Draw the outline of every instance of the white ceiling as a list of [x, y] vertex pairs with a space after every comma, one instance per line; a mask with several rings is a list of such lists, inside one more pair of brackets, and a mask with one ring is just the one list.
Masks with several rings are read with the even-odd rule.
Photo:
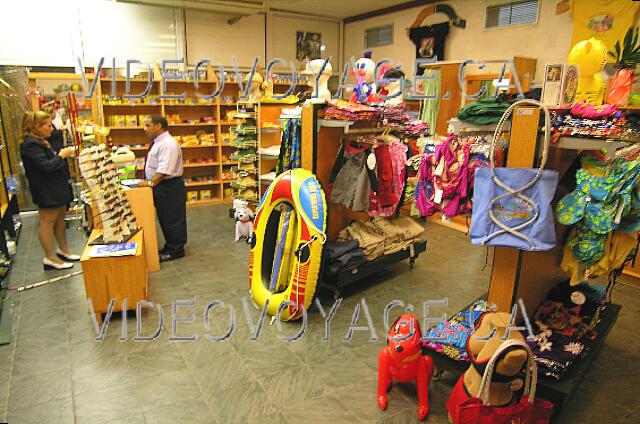
[[298, 13], [330, 17], [341, 19], [408, 2], [405, 0], [114, 0], [122, 2], [171, 7], [178, 7], [187, 9], [217, 11], [224, 13], [246, 15], [261, 12], [265, 12], [269, 9], [285, 10]]
[[393, 6], [407, 2], [407, 0], [266, 0], [268, 7], [272, 8], [289, 10], [295, 12], [336, 17], [340, 19], [369, 12], [376, 10]]

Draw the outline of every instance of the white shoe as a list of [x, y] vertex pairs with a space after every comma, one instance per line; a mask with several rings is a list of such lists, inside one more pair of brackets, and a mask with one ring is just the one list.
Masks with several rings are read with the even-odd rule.
[[81, 256], [73, 254], [68, 255], [64, 253], [59, 249], [57, 249], [56, 252], [57, 256], [64, 260], [69, 261], [79, 261], [81, 258]]
[[60, 264], [54, 262], [45, 257], [43, 261], [44, 270], [57, 270], [68, 269], [73, 267], [73, 263], [64, 262]]

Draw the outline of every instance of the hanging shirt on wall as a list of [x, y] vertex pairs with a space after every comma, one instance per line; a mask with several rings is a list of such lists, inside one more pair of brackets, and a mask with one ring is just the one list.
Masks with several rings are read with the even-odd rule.
[[[628, 28], [634, 24], [635, 20], [635, 16], [640, 6], [639, 2], [635, 1], [621, 0], [601, 0], [577, 1], [573, 0], [571, 6], [571, 13], [573, 17], [573, 25], [572, 46], [578, 42], [590, 37], [594, 37], [604, 42], [608, 49], [613, 52], [616, 41], [620, 41], [621, 45]], [[608, 57], [608, 62], [613, 62], [613, 58]]]
[[444, 46], [446, 37], [449, 31], [449, 21], [429, 26], [423, 26], [410, 29], [410, 38], [416, 46], [416, 58], [431, 58], [436, 56], [439, 61], [444, 60]]

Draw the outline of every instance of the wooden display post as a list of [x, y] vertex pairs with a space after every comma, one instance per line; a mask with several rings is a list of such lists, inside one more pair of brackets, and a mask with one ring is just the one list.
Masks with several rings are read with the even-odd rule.
[[147, 187], [128, 189], [124, 191], [131, 206], [131, 209], [136, 219], [137, 225], [145, 230], [144, 235], [144, 242], [146, 263], [148, 272], [156, 272], [160, 270], [156, 225], [155, 210], [154, 206], [152, 189]]
[[[92, 246], [87, 244], [81, 258], [85, 287], [87, 298], [91, 300], [98, 323], [102, 324], [102, 314], [107, 313], [110, 301], [115, 298], [115, 305], [113, 311], [122, 311], [123, 299], [127, 299], [127, 310], [135, 310], [137, 302], [141, 300], [147, 300], [148, 288], [148, 279], [146, 262], [144, 254], [145, 250], [143, 234], [144, 230], [140, 230], [129, 241], [137, 243], [136, 255], [132, 256], [93, 258], [89, 256]], [[88, 240], [94, 240], [101, 235], [102, 230], [94, 230]]]
[[[490, 304], [495, 304], [498, 311], [510, 312], [513, 305], [521, 298], [530, 316], [544, 300], [549, 290], [567, 277], [559, 268], [567, 228], [556, 224], [557, 247], [546, 252], [528, 252], [510, 248], [496, 247], [494, 257], [488, 300]], [[538, 125], [540, 117], [540, 109], [531, 107], [516, 107], [513, 113], [507, 162], [508, 168], [536, 168], [543, 140], [538, 140]], [[561, 177], [571, 163], [565, 156], [575, 152], [567, 152], [549, 148], [547, 167], [559, 171]]]
[[[488, 304], [495, 304], [499, 312], [511, 312], [512, 306], [522, 299], [529, 317], [533, 315], [538, 306], [544, 301], [550, 289], [569, 277], [560, 270], [561, 254], [570, 228], [556, 223], [556, 233], [557, 247], [545, 252], [529, 252], [511, 248], [496, 247], [494, 257], [488, 299]], [[616, 320], [620, 310], [620, 305], [607, 304], [595, 328], [598, 335], [597, 340], [580, 340], [587, 348], [589, 353], [570, 368], [560, 381], [549, 378], [540, 378], [538, 382], [538, 396], [554, 402], [556, 414], [564, 407], [590, 369], [595, 358]], [[512, 119], [509, 148], [506, 165], [511, 168], [536, 168], [541, 153], [542, 141], [539, 137], [539, 127], [540, 109], [532, 107], [525, 106], [515, 108]], [[578, 151], [559, 148], [549, 148], [546, 168], [558, 171], [560, 182], [578, 155]], [[458, 374], [464, 373], [469, 366], [468, 362], [453, 360], [445, 355], [430, 351], [429, 355], [433, 358], [438, 368]], [[516, 318], [522, 322], [521, 310]], [[565, 193], [557, 193], [557, 198]]]

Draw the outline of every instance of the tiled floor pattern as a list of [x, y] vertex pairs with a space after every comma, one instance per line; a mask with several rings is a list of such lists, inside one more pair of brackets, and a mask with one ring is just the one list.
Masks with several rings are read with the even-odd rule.
[[[433, 312], [452, 314], [487, 290], [489, 270], [482, 271], [486, 251], [472, 247], [463, 235], [431, 224], [427, 225], [428, 248], [411, 271], [406, 262], [397, 264], [347, 293], [330, 324], [330, 340], [325, 342], [325, 320], [315, 308], [309, 313], [307, 330], [300, 340], [286, 344], [279, 336], [297, 334], [301, 323], [284, 323], [281, 331], [267, 320], [257, 341], [252, 341], [246, 314], [255, 325], [260, 315], [247, 296], [247, 244], [233, 242], [233, 222], [227, 216], [226, 206], [189, 209], [189, 243], [186, 258], [162, 265], [162, 271], [150, 276], [150, 300], [162, 308], [164, 324], [157, 341], [136, 343], [136, 319], [132, 313], [126, 322], [127, 340], [122, 341], [122, 320], [114, 317], [104, 341], [96, 341], [94, 328], [88, 316], [82, 275], [21, 293], [12, 292], [3, 306], [13, 311], [12, 344], [0, 347], [0, 416], [10, 423], [388, 423], [416, 422], [417, 406], [413, 386], [395, 386], [390, 393], [388, 411], [380, 412], [375, 404], [377, 352], [384, 343], [383, 311], [387, 303], [396, 299], [412, 304], [421, 315], [423, 300], [448, 298], [449, 305]], [[639, 291], [620, 285], [613, 298], [623, 305], [622, 314], [588, 376], [558, 423], [635, 423], [640, 410], [635, 388], [640, 380], [640, 340], [637, 336], [636, 316], [640, 310]], [[9, 284], [14, 287], [58, 275], [41, 269], [41, 253], [36, 234], [36, 218], [26, 218]], [[431, 411], [427, 423], [447, 423], [444, 403], [453, 386], [454, 378], [447, 375], [430, 386]], [[355, 307], [365, 299], [378, 339], [372, 342], [370, 331], [355, 331], [351, 342], [344, 341]], [[197, 335], [197, 341], [171, 341], [172, 301], [195, 301], [195, 306], [178, 306], [178, 317], [194, 316], [194, 322], [178, 322], [176, 336]], [[141, 336], [153, 334], [158, 325], [158, 308], [142, 313]], [[229, 305], [233, 305], [237, 326], [226, 342], [211, 342], [208, 338], [227, 334], [231, 315]], [[224, 301], [226, 308], [216, 307], [211, 312], [207, 328], [203, 319], [206, 306], [212, 300]], [[68, 233], [78, 251], [84, 243], [81, 234], [70, 228]], [[328, 313], [334, 298], [322, 297], [322, 306]], [[358, 323], [364, 325], [367, 316], [361, 311]]]

